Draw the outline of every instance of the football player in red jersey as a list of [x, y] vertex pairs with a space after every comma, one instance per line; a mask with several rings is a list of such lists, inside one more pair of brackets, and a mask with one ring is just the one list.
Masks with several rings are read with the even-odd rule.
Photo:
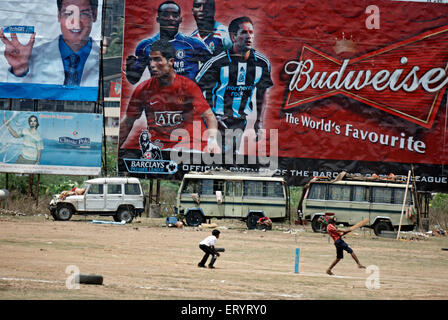
[[202, 123], [202, 119], [204, 119], [208, 135], [208, 142], [206, 151], [212, 153], [221, 153], [217, 138], [217, 122], [215, 117], [198, 86], [191, 80], [175, 73], [174, 68], [174, 48], [168, 41], [158, 40], [151, 45], [150, 64], [152, 78], [140, 84], [133, 93], [124, 117], [120, 124], [119, 145], [121, 149], [133, 127], [135, 121], [145, 112], [147, 123], [147, 129], [153, 138], [157, 140], [162, 149], [172, 149], [180, 146], [179, 141], [171, 141], [171, 132], [176, 129], [185, 129], [190, 138], [188, 144], [180, 147], [186, 149], [194, 149], [193, 139], [199, 140], [203, 137], [193, 137], [193, 126]]

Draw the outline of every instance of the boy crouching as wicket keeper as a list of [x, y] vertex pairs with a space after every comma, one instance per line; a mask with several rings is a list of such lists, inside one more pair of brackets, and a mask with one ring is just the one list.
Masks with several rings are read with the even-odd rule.
[[215, 248], [215, 246], [216, 242], [219, 237], [220, 233], [220, 231], [216, 229], [212, 231], [212, 235], [207, 237], [203, 240], [200, 242], [199, 247], [205, 253], [201, 261], [198, 263], [198, 267], [206, 268], [205, 267], [205, 265], [209, 256], [212, 255], [212, 258], [208, 266], [208, 267], [212, 269], [215, 268], [214, 264], [216, 260], [220, 255], [218, 251], [223, 252], [224, 252], [224, 248]]

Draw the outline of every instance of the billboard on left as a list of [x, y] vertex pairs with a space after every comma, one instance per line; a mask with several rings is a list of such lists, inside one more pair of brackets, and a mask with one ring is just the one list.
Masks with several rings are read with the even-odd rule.
[[69, 113], [35, 112], [0, 111], [0, 172], [77, 175], [99, 175], [101, 171], [101, 161], [103, 121], [101, 114]]
[[10, 1], [0, 0], [0, 11], [2, 18], [0, 26], [0, 98], [16, 98], [35, 99], [96, 101], [98, 96], [99, 64], [101, 32], [102, 0], [48, 0]]

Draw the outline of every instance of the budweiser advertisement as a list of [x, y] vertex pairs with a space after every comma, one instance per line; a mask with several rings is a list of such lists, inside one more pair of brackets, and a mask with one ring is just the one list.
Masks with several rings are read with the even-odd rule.
[[131, 175], [179, 179], [185, 172], [218, 169], [285, 176], [291, 185], [302, 185], [317, 175], [336, 177], [341, 171], [370, 175], [406, 175], [413, 169], [415, 181], [422, 190], [448, 192], [447, 104], [448, 66], [448, 5], [439, 3], [396, 1], [348, 1], [342, 0], [269, 2], [258, 0], [235, 1], [181, 0], [173, 2], [130, 0], [126, 2], [120, 127], [119, 171]]

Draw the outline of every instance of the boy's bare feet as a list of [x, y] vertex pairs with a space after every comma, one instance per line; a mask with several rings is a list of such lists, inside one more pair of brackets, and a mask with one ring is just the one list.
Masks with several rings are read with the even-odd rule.
[[327, 269], [326, 272], [328, 275], [334, 275], [334, 273], [331, 273], [333, 272], [329, 269]]
[[366, 267], [360, 264], [359, 263], [358, 268], [363, 269], [367, 268]]

